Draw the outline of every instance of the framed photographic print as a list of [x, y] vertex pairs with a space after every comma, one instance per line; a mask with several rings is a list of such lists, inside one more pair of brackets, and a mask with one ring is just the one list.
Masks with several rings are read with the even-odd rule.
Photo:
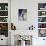
[[46, 37], [46, 29], [39, 29], [39, 37]]
[[5, 37], [8, 37], [8, 23], [0, 23], [0, 35], [5, 35]]
[[27, 9], [18, 9], [18, 20], [21, 21], [26, 21], [27, 19]]

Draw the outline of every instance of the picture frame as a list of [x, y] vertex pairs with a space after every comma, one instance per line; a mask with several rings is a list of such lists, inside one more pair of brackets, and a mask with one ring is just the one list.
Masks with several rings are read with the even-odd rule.
[[21, 21], [27, 21], [27, 9], [18, 9], [18, 20]]

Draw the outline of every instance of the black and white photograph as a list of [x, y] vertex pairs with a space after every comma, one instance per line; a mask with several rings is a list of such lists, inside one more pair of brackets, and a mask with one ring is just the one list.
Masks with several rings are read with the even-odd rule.
[[46, 10], [46, 3], [38, 3], [38, 10]]
[[26, 21], [27, 19], [27, 9], [18, 9], [18, 20], [21, 21]]

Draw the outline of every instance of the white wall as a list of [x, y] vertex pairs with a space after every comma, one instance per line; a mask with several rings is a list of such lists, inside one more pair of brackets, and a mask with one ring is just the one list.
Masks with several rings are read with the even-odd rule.
[[[36, 1], [34, 0], [33, 2], [32, 0], [11, 0], [11, 19], [12, 21], [11, 22], [13, 22], [16, 25], [16, 28], [18, 29], [15, 31], [20, 32], [19, 30], [23, 30], [23, 32], [28, 29], [29, 26], [31, 26], [33, 24], [35, 26], [35, 30], [34, 30], [36, 33], [33, 34], [34, 35], [35, 34], [35, 36], [37, 36], [37, 33], [38, 31], [37, 31], [37, 0]], [[18, 21], [18, 9], [27, 9], [27, 21], [25, 21], [23, 22], [23, 21], [20, 22], [20, 21]], [[25, 32], [25, 34], [27, 33]], [[18, 30], [18, 31], [17, 30]], [[22, 32], [22, 31], [21, 32]]]
[[[11, 22], [15, 24], [13, 25], [16, 25], [17, 30], [16, 31], [18, 30], [19, 33], [19, 30], [22, 30], [24, 31], [28, 29], [29, 26], [33, 24], [35, 27], [34, 33], [35, 32], [34, 34], [33, 32], [33, 36], [35, 36], [33, 39], [33, 46], [38, 46], [38, 43], [43, 43], [43, 40], [40, 40], [43, 38], [38, 38], [38, 28], [37, 30], [38, 24], [38, 17], [37, 19], [38, 15], [38, 3], [46, 3], [46, 0], [11, 0]], [[27, 21], [23, 21], [25, 22], [22, 21], [21, 22], [19, 21], [18, 21], [18, 9], [27, 9]], [[21, 32], [22, 32], [23, 31], [21, 31]], [[25, 33], [26, 33], [26, 32], [25, 31]], [[37, 37], [36, 38], [36, 36], [37, 36]], [[37, 39], [37, 40], [36, 41], [36, 39]], [[40, 46], [40, 45], [39, 44], [39, 46]]]
[[[36, 6], [38, 5], [36, 4], [37, 2], [34, 1], [34, 2], [30, 0], [27, 0], [27, 1], [26, 0], [13, 0], [11, 1], [11, 15], [12, 16], [11, 19], [12, 21], [11, 22], [13, 22], [16, 25], [17, 30], [25, 30], [28, 29], [29, 26], [31, 26], [32, 24], [35, 25], [36, 28], [36, 25], [34, 24], [37, 21], [37, 16], [36, 15], [38, 14], [36, 13], [37, 7]], [[18, 9], [27, 9], [27, 21], [18, 21]], [[33, 5], [33, 4], [35, 4]], [[35, 14], [35, 15], [34, 14]], [[36, 18], [36, 19], [35, 19]], [[36, 20], [36, 21], [35, 20]]]

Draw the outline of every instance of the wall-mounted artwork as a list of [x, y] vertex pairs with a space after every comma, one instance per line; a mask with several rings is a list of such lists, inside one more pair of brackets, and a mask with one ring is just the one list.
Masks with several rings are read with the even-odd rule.
[[0, 17], [0, 22], [8, 22], [8, 17]]
[[39, 37], [46, 37], [46, 29], [39, 29]]
[[46, 22], [46, 17], [38, 17], [38, 22]]
[[8, 10], [8, 3], [0, 3], [0, 10]]
[[0, 11], [0, 16], [8, 16], [8, 11]]
[[38, 10], [46, 10], [46, 3], [39, 3], [38, 6]]
[[18, 20], [21, 21], [26, 21], [27, 19], [27, 9], [19, 9], [18, 12]]
[[8, 37], [8, 23], [0, 23], [0, 35], [5, 35], [5, 37]]
[[38, 32], [39, 36], [40, 37], [46, 37], [46, 3], [38, 3], [38, 30], [39, 34]]
[[38, 23], [38, 28], [46, 28], [46, 23]]

